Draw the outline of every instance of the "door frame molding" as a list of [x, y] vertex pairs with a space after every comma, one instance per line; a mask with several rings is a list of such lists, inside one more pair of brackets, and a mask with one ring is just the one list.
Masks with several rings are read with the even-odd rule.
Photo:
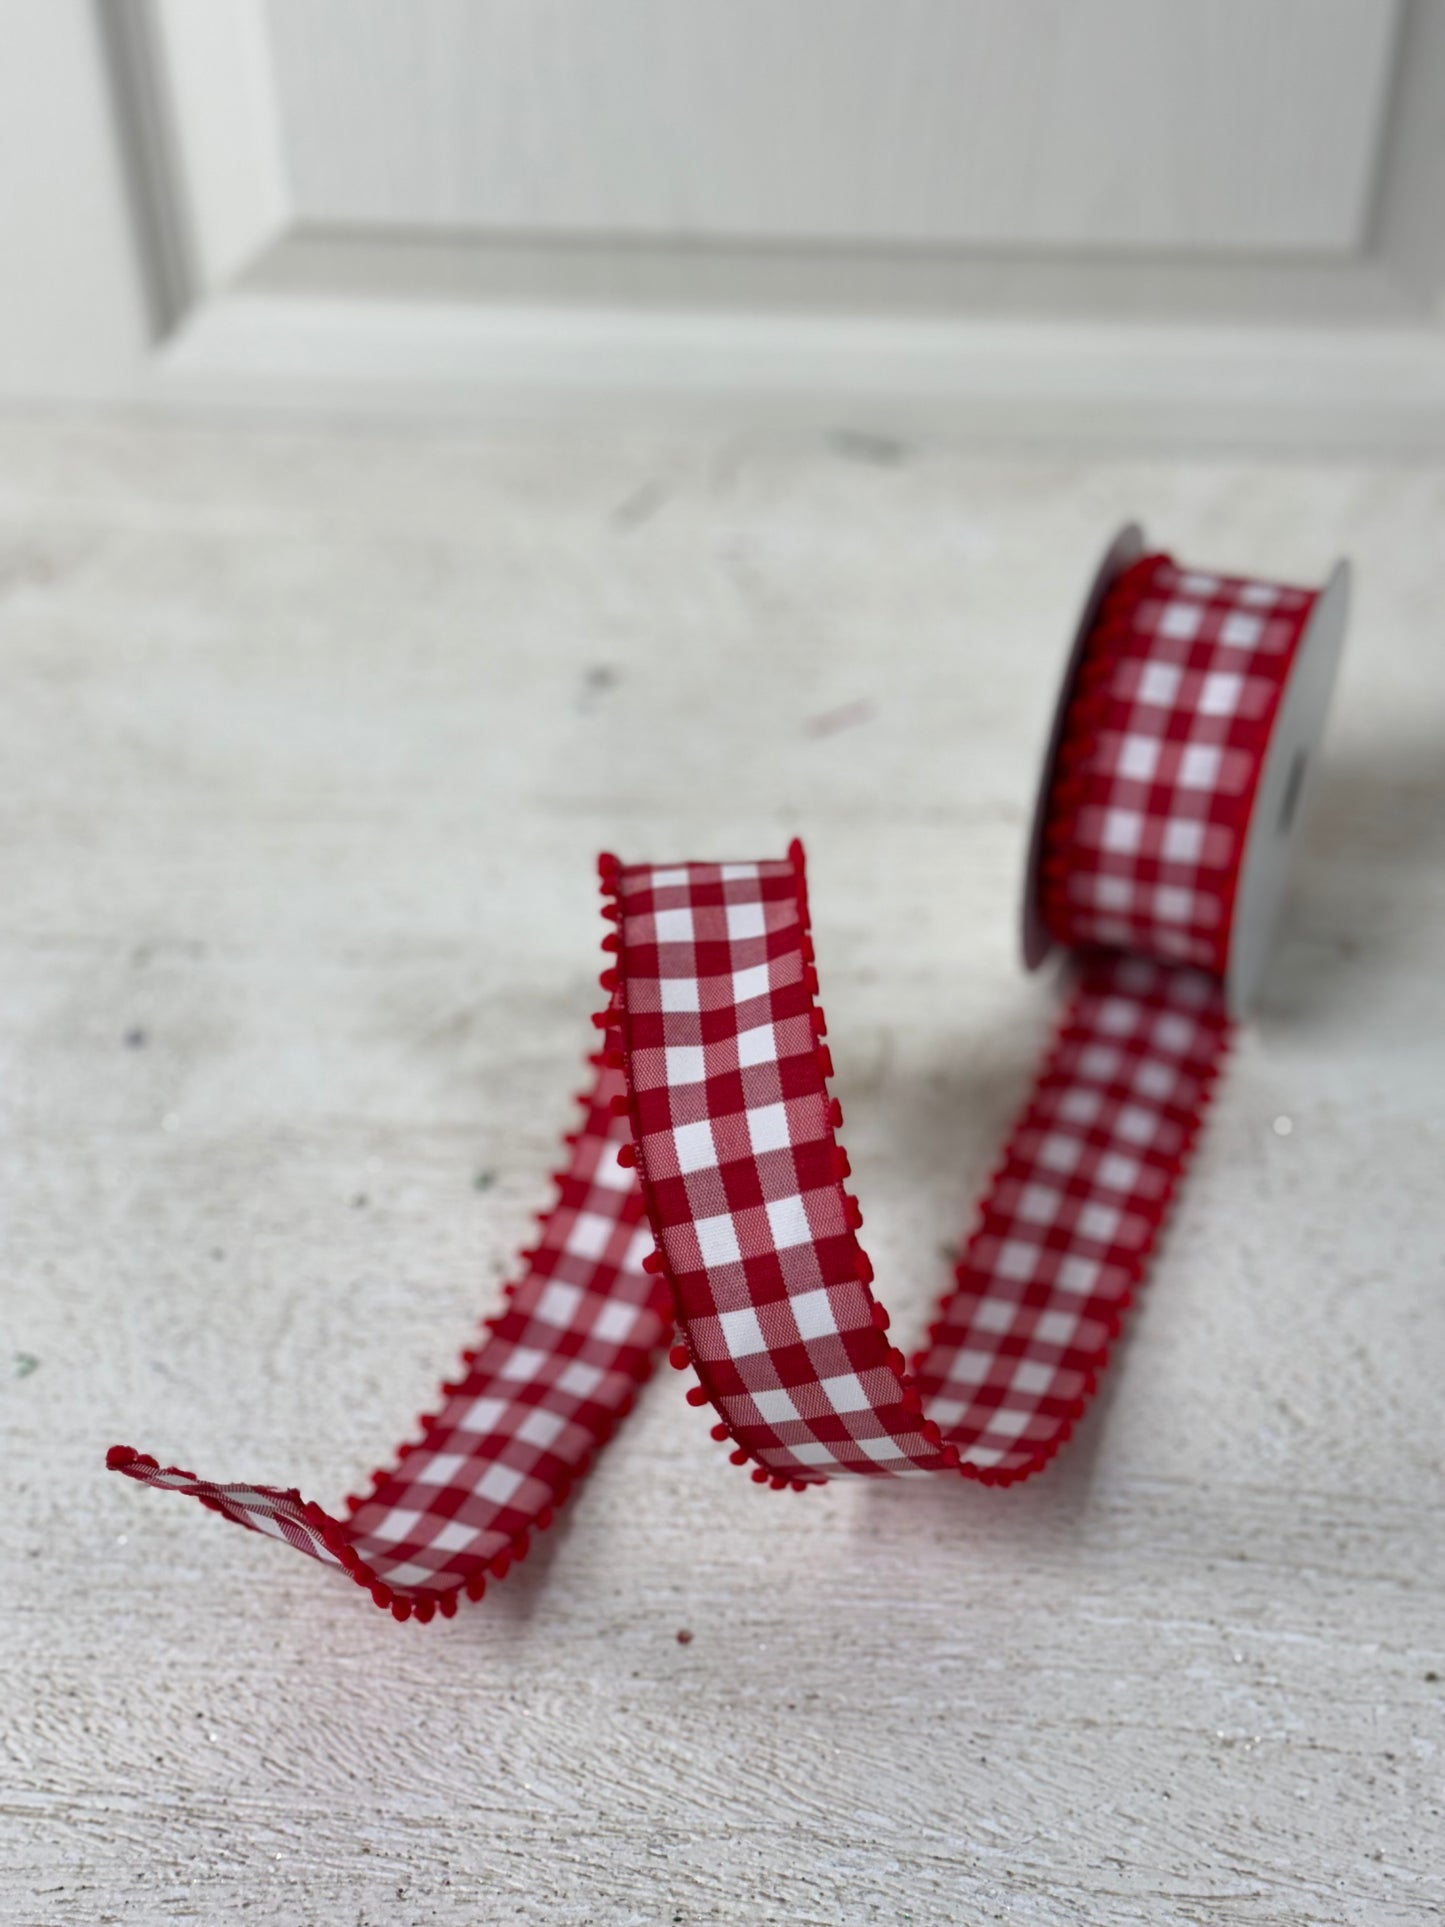
[[856, 296], [870, 263], [862, 252], [374, 238], [306, 230], [289, 202], [262, 0], [95, 0], [156, 326], [140, 389], [157, 399], [486, 416], [559, 407], [691, 408], [897, 428], [1159, 444], [1445, 448], [1445, 155], [1433, 125], [1445, 87], [1445, 0], [1402, 0], [1392, 99], [1365, 249], [1346, 263], [1134, 260], [984, 252], [889, 256], [900, 306], [883, 317], [861, 314]]

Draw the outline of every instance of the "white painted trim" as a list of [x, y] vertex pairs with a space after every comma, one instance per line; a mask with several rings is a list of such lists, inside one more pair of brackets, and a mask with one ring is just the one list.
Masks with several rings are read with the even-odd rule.
[[348, 299], [242, 292], [200, 305], [157, 358], [153, 392], [166, 398], [489, 416], [554, 405], [715, 407], [836, 422], [841, 417], [890, 429], [939, 429], [1143, 444], [1445, 447], [1445, 335], [1425, 325], [1378, 328], [1237, 327], [756, 315]]
[[175, 205], [185, 225], [185, 255], [193, 281], [192, 296], [219, 291], [283, 236], [292, 219], [280, 114], [265, 9], [253, 0], [146, 0], [137, 0], [138, 10], [145, 17], [143, 45], [154, 60], [169, 131]]
[[127, 388], [146, 358], [157, 320], [126, 172], [126, 152], [112, 119], [108, 70], [98, 14], [80, 0], [11, 0], [4, 13], [4, 56], [0, 60], [0, 395], [25, 399], [105, 397]]
[[[846, 262], [834, 276], [801, 259], [766, 273], [767, 262], [604, 260], [393, 260], [381, 246], [337, 248], [295, 229], [272, 245], [285, 208], [254, 87], [233, 160], [250, 186], [211, 185], [221, 211], [200, 265], [187, 239], [188, 207], [207, 198], [190, 175], [196, 151], [153, 106], [164, 103], [168, 71], [156, 43], [174, 30], [207, 34], [214, 59], [223, 28], [197, 25], [185, 0], [21, 0], [24, 23], [0, 78], [0, 146], [15, 164], [0, 171], [0, 226], [18, 298], [0, 305], [0, 393], [27, 399], [103, 396], [122, 401], [483, 417], [552, 409], [727, 414], [878, 428], [1154, 447], [1445, 448], [1445, 336], [1438, 210], [1442, 160], [1431, 138], [1433, 103], [1445, 78], [1445, 0], [1407, 10], [1401, 100], [1383, 167], [1374, 245], [1353, 274], [1323, 269], [1165, 269], [1141, 280], [1137, 264], [1020, 262], [1011, 278], [984, 260], [922, 264], [900, 279], [900, 313], [864, 316], [851, 300]], [[256, 26], [262, 12], [248, 0], [223, 0], [216, 14]], [[263, 251], [239, 288], [229, 277], [252, 245]], [[222, 123], [208, 133], [215, 168], [225, 164]]]

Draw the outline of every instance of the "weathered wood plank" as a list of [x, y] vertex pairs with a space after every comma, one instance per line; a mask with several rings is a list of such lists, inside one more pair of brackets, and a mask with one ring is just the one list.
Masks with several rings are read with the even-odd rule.
[[[1444, 1567], [1439, 1426], [1445, 828], [1444, 479], [1435, 469], [1041, 463], [873, 444], [520, 430], [474, 436], [23, 417], [0, 427], [0, 897], [0, 1188], [6, 1203], [0, 1433], [10, 1496], [0, 1668], [0, 1918], [29, 1921], [603, 1921], [1415, 1923], [1439, 1917]], [[492, 1298], [566, 1121], [596, 966], [592, 853], [765, 854], [809, 836], [821, 970], [870, 1247], [893, 1307], [919, 1321], [1044, 1035], [1051, 995], [1016, 975], [1011, 922], [1032, 767], [1077, 590], [1112, 523], [1137, 509], [1188, 559], [1315, 579], [1342, 547], [1360, 563], [1360, 604], [1293, 919], [1259, 1023], [1242, 1044], [1113, 1387], [1065, 1461], [1017, 1494], [939, 1488], [771, 1496], [730, 1471], [665, 1373], [544, 1552], [455, 1625], [401, 1629], [298, 1559], [100, 1473], [103, 1446], [123, 1438], [212, 1472], [280, 1477], [330, 1500], [389, 1447]]]

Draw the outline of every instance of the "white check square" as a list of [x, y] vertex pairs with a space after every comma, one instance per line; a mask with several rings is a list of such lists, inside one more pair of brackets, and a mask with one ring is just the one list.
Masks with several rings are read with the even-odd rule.
[[1125, 998], [1117, 997], [1106, 997], [1098, 1003], [1095, 1020], [1100, 1032], [1115, 1037], [1127, 1037], [1137, 1029], [1140, 1015], [1135, 1005]]
[[516, 1347], [509, 1354], [497, 1372], [498, 1377], [519, 1382], [531, 1382], [548, 1361], [551, 1354], [538, 1348]]
[[[1039, 1255], [1037, 1247], [1021, 1240], [1009, 1239], [1001, 1243], [996, 1264], [999, 1275], [1015, 1282], [1025, 1282], [1035, 1275]], [[979, 1310], [986, 1309], [988, 1300]]]
[[411, 1537], [414, 1529], [420, 1522], [423, 1515], [419, 1510], [393, 1509], [388, 1512], [379, 1523], [368, 1529], [367, 1538], [388, 1543], [400, 1543]]
[[1076, 1254], [1070, 1254], [1060, 1263], [1056, 1283], [1058, 1289], [1071, 1294], [1088, 1295], [1095, 1290], [1102, 1268], [1098, 1261]]
[[1100, 842], [1103, 849], [1122, 854], [1137, 853], [1140, 845], [1145, 818], [1139, 812], [1119, 809], [1105, 811], [1101, 828]]
[[1140, 703], [1161, 707], [1171, 707], [1177, 697], [1182, 673], [1174, 664], [1150, 663], [1145, 665], [1138, 682], [1137, 699]]
[[687, 908], [657, 910], [654, 914], [655, 941], [659, 944], [671, 942], [692, 941], [694, 934], [692, 911]]
[[[434, 1580], [436, 1576], [435, 1568], [414, 1562], [407, 1562], [389, 1569], [387, 1575], [388, 1583], [394, 1587], [422, 1585]], [[265, 1530], [275, 1530], [271, 1526]]]
[[[408, 1465], [408, 1475], [422, 1485], [445, 1487], [452, 1485], [463, 1468], [470, 1462], [467, 1454], [452, 1452], [433, 1455], [420, 1463], [414, 1472]], [[418, 1464], [414, 1459], [412, 1465]]]
[[1107, 1188], [1127, 1193], [1131, 1192], [1138, 1182], [1141, 1172], [1141, 1166], [1138, 1160], [1116, 1152], [1109, 1152], [1101, 1158], [1096, 1171], [1097, 1181]]
[[1157, 1112], [1138, 1105], [1124, 1105], [1119, 1111], [1114, 1123], [1115, 1134], [1128, 1142], [1143, 1145], [1151, 1143], [1157, 1135], [1160, 1121]]
[[1199, 605], [1185, 602], [1176, 602], [1167, 606], [1157, 626], [1160, 635], [1176, 640], [1191, 641], [1197, 637], [1201, 626], [1204, 611]]
[[431, 1539], [431, 1550], [444, 1553], [454, 1552], [469, 1544], [476, 1536], [476, 1529], [454, 1519], [447, 1522]]
[[761, 937], [765, 934], [765, 919], [764, 908], [761, 903], [729, 904], [725, 906], [727, 930], [729, 939], [735, 941]]
[[630, 1337], [637, 1321], [637, 1309], [623, 1301], [612, 1299], [605, 1302], [594, 1320], [591, 1336], [600, 1341], [611, 1344], [621, 1344]]
[[1118, 1231], [1122, 1215], [1118, 1209], [1094, 1201], [1083, 1207], [1078, 1216], [1077, 1229], [1081, 1235], [1097, 1242], [1107, 1244], [1113, 1241]]
[[1166, 860], [1197, 863], [1203, 852], [1205, 826], [1202, 822], [1175, 818], [1165, 824], [1161, 844], [1162, 855]]
[[839, 1329], [832, 1309], [827, 1289], [818, 1288], [791, 1296], [788, 1303], [802, 1339], [808, 1341], [834, 1335]]
[[735, 1002], [742, 1003], [752, 998], [768, 994], [770, 987], [770, 972], [768, 964], [764, 963], [734, 970], [732, 974], [733, 997]]
[[702, 1082], [705, 1076], [704, 1052], [702, 1046], [667, 1046], [665, 1050], [665, 1074], [668, 1084], [678, 1086]]
[[1180, 787], [1210, 791], [1217, 785], [1222, 762], [1222, 751], [1218, 745], [1188, 744], [1183, 748], [1179, 761], [1178, 782]]
[[598, 1368], [575, 1360], [558, 1376], [557, 1388], [567, 1395], [582, 1398], [589, 1398], [603, 1382], [606, 1374]]
[[1188, 1017], [1173, 1013], [1165, 1013], [1155, 1021], [1151, 1038], [1161, 1049], [1177, 1055], [1185, 1055], [1192, 1049], [1197, 1039], [1197, 1025]]
[[1194, 913], [1198, 899], [1194, 891], [1178, 886], [1159, 886], [1153, 893], [1151, 908], [1153, 918], [1160, 922], [1170, 924], [1190, 924], [1194, 919]]
[[1036, 1396], [1045, 1392], [1053, 1380], [1054, 1374], [1053, 1368], [1034, 1361], [1022, 1361], [1014, 1371], [1009, 1388], [1011, 1393]]
[[1051, 1186], [1030, 1182], [1021, 1188], [1016, 1209], [1017, 1216], [1024, 1222], [1041, 1225], [1051, 1225], [1057, 1216], [1061, 1201], [1061, 1194]]
[[558, 1436], [566, 1429], [567, 1421], [554, 1412], [540, 1407], [532, 1409], [516, 1429], [515, 1436], [518, 1440], [545, 1450], [551, 1446]]
[[1070, 895], [1074, 900], [1101, 911], [1117, 913], [1129, 911], [1133, 906], [1135, 886], [1128, 879], [1102, 875], [1070, 878]]
[[591, 1258], [600, 1257], [605, 1250], [615, 1228], [615, 1220], [599, 1213], [584, 1211], [578, 1213], [566, 1233], [565, 1250], [572, 1255]]
[[750, 1306], [719, 1314], [718, 1321], [728, 1354], [735, 1358], [754, 1355], [769, 1350], [754, 1308]]
[[859, 1378], [853, 1373], [845, 1373], [818, 1380], [819, 1387], [834, 1412], [843, 1413], [870, 1409], [871, 1401]]
[[1079, 1324], [1077, 1317], [1072, 1314], [1061, 1311], [1049, 1311], [1039, 1317], [1033, 1336], [1042, 1343], [1064, 1348], [1074, 1343]]
[[525, 1482], [524, 1475], [510, 1467], [495, 1461], [476, 1483], [474, 1489], [477, 1496], [499, 1505], [506, 1505]]
[[788, 1393], [782, 1390], [763, 1390], [752, 1393], [752, 1397], [762, 1419], [770, 1426], [797, 1421], [801, 1415]]
[[1099, 1093], [1075, 1087], [1064, 1091], [1059, 1101], [1058, 1112], [1060, 1119], [1087, 1128], [1094, 1124], [1102, 1108], [1103, 1100]]
[[736, 1038], [739, 1068], [745, 1068], [768, 1062], [776, 1061], [778, 1053], [776, 1032], [771, 1024], [765, 1024], [740, 1032]]
[[1148, 782], [1154, 780], [1159, 758], [1160, 744], [1157, 738], [1131, 734], [1124, 738], [1119, 759], [1120, 774], [1133, 780]]
[[674, 1147], [679, 1171], [684, 1174], [707, 1168], [715, 1168], [719, 1161], [710, 1121], [705, 1119], [698, 1122], [677, 1126], [673, 1132]]
[[1240, 611], [1234, 611], [1227, 615], [1220, 625], [1219, 640], [1227, 645], [1244, 649], [1253, 649], [1257, 647], [1263, 634], [1264, 624], [1259, 616]]
[[731, 1215], [725, 1213], [695, 1220], [693, 1226], [703, 1266], [708, 1269], [740, 1261], [741, 1255], [734, 1223]]
[[1244, 679], [1238, 672], [1212, 671], [1204, 677], [1199, 699], [1199, 715], [1230, 716], [1238, 712], [1244, 686]]
[[808, 1243], [812, 1237], [802, 1196], [795, 1194], [782, 1199], [768, 1201], [765, 1207], [774, 1246], [781, 1250]]
[[1118, 1076], [1122, 1063], [1121, 1053], [1111, 1046], [1099, 1045], [1087, 1045], [1080, 1051], [1077, 1063], [1078, 1071], [1081, 1076], [1101, 1083], [1110, 1083]]
[[534, 1316], [542, 1322], [563, 1329], [571, 1326], [584, 1294], [579, 1287], [559, 1280], [551, 1280], [537, 1299]]
[[621, 1146], [615, 1138], [603, 1141], [599, 1151], [591, 1182], [604, 1190], [623, 1191], [631, 1189], [636, 1182], [632, 1166], [623, 1166], [619, 1161]]
[[459, 1429], [481, 1435], [488, 1435], [496, 1429], [508, 1407], [508, 1401], [492, 1397], [479, 1397], [470, 1404], [456, 1422]]
[[750, 1110], [746, 1113], [750, 1141], [753, 1152], [760, 1155], [769, 1151], [790, 1148], [786, 1105], [780, 1102]]
[[1045, 1168], [1066, 1175], [1075, 1169], [1082, 1154], [1083, 1146], [1077, 1138], [1060, 1133], [1050, 1133], [1041, 1140], [1037, 1153], [1037, 1162]]
[[998, 1408], [988, 1414], [985, 1423], [986, 1433], [996, 1438], [1016, 1438], [1028, 1427], [1034, 1416], [1032, 1409], [1020, 1412]]
[[620, 1268], [626, 1272], [637, 1273], [641, 1271], [644, 1259], [655, 1249], [655, 1242], [649, 1225], [644, 1222], [635, 1231], [628, 1245]]
[[1132, 1086], [1138, 1094], [1162, 1103], [1173, 1095], [1175, 1084], [1175, 1076], [1168, 1066], [1147, 1060], [1141, 1060], [1133, 1073]]

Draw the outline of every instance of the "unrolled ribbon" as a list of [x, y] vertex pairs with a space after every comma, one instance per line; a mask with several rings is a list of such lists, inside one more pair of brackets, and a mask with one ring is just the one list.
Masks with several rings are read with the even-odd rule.
[[835, 1477], [952, 1474], [1007, 1485], [1041, 1468], [1063, 1444], [1090, 1398], [1167, 1212], [1230, 1036], [1267, 957], [1307, 765], [1321, 730], [1343, 629], [1347, 585], [1341, 569], [1322, 593], [1181, 569], [1127, 530], [1109, 551], [1080, 622], [1041, 783], [1025, 898], [1026, 959], [1066, 946], [1074, 979], [1056, 1037], [988, 1187], [950, 1290], [911, 1365], [892, 1344], [859, 1233], [817, 986], [801, 845], [780, 861], [633, 865], [600, 859], [608, 962], [594, 1082], [527, 1268], [415, 1439], [336, 1518], [292, 1489], [209, 1482], [121, 1446], [106, 1462], [140, 1482], [189, 1494], [223, 1515], [346, 1571], [399, 1620], [448, 1616], [525, 1554], [628, 1411], [670, 1332], [672, 1363], [694, 1374], [687, 1402], [715, 1408], [713, 1434], [760, 1485], [799, 1490]]

